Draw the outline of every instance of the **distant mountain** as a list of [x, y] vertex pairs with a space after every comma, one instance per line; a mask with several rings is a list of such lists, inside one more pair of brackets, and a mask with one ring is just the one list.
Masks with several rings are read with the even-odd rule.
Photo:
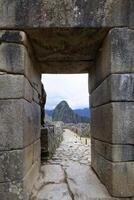
[[77, 109], [73, 110], [75, 113], [81, 116], [88, 117], [88, 119], [91, 115], [91, 112], [89, 108], [86, 108], [82, 109]]
[[49, 117], [52, 117], [53, 111], [54, 110], [45, 110], [45, 111]]
[[84, 117], [77, 114], [71, 109], [66, 101], [63, 101], [59, 103], [54, 110], [52, 116], [52, 120], [55, 121], [63, 121], [65, 123], [89, 123], [89, 119], [88, 117]]
[[[74, 109], [73, 111], [77, 114], [81, 116], [90, 118], [91, 116], [91, 112], [90, 108], [84, 108], [82, 109]], [[46, 110], [46, 112], [48, 115], [48, 116], [52, 117], [53, 111], [54, 110]]]
[[50, 116], [45, 112], [45, 122], [52, 122], [52, 117]]

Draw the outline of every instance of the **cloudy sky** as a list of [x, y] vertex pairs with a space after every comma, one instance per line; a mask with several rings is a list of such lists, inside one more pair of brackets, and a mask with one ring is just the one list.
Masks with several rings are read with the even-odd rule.
[[63, 75], [52, 75], [47, 74], [49, 75], [43, 75], [42, 77], [42, 81], [44, 85], [45, 89], [47, 93], [47, 98], [46, 109], [54, 109], [55, 107], [60, 101], [65, 100], [66, 100], [71, 107], [71, 108], [75, 109], [78, 108], [82, 108], [89, 107], [89, 103], [88, 86], [88, 76], [87, 74]]

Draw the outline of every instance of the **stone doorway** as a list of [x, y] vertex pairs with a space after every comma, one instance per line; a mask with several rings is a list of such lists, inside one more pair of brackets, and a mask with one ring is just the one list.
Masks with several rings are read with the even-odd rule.
[[134, 30], [127, 28], [100, 28], [96, 29], [72, 28], [66, 29], [51, 29], [18, 31], [12, 30], [8, 31], [4, 30], [0, 30], [0, 112], [0, 127], [1, 133], [0, 137], [1, 157], [0, 179], [1, 191], [1, 199], [7, 199], [28, 200], [32, 187], [35, 182], [39, 172], [40, 166], [39, 154], [40, 150], [40, 115], [39, 98], [41, 82], [41, 73], [79, 73], [88, 72], [90, 75], [89, 84], [89, 88], [91, 96], [92, 112], [92, 166], [98, 176], [107, 188], [110, 194], [115, 197], [128, 198], [132, 199], [134, 196], [134, 136], [133, 132], [134, 128], [134, 118], [133, 114], [134, 106], [133, 87], [134, 59], [133, 55], [134, 51]]

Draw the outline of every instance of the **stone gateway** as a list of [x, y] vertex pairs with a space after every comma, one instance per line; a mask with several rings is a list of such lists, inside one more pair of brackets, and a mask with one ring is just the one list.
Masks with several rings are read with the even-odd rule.
[[52, 1], [48, 0], [1, 0], [0, 3], [0, 200], [29, 200], [32, 188], [38, 177], [40, 168], [40, 112], [39, 97], [41, 94], [41, 73], [89, 73], [89, 92], [91, 95], [92, 117], [91, 123], [92, 143], [92, 167], [109, 192], [114, 197], [128, 199], [134, 198], [134, 11], [134, 0], [128, 0], [58, 0]]

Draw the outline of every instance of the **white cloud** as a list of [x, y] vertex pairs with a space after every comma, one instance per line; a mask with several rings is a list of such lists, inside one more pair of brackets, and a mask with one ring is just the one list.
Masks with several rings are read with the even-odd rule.
[[49, 109], [53, 109], [60, 101], [65, 100], [67, 101], [70, 106], [74, 109], [77, 108], [81, 108], [88, 107], [89, 105], [88, 83], [88, 74], [84, 74], [58, 75], [52, 75], [47, 74], [42, 76], [42, 81], [47, 94], [47, 99], [46, 108]]

